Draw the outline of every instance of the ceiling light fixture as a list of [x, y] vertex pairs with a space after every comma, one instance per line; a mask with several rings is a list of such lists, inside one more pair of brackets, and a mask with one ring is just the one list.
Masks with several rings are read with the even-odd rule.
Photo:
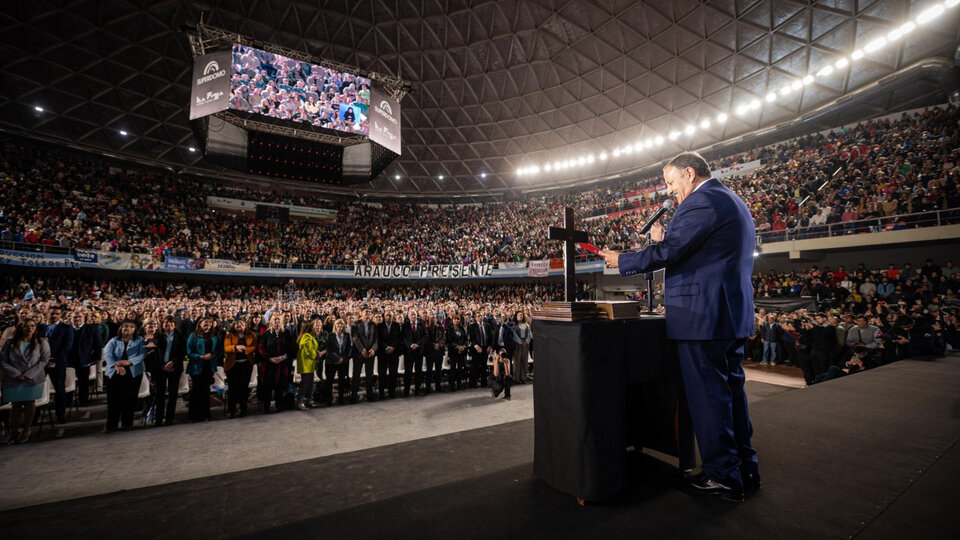
[[44, 112], [44, 108], [40, 106], [35, 106], [34, 109], [37, 112]]
[[196, 152], [196, 148], [192, 146], [188, 148], [189, 153], [190, 152]]
[[769, 102], [774, 102], [777, 98], [777, 93], [775, 92], [769, 92], [766, 96], [766, 100]]
[[691, 136], [695, 133], [695, 128], [693, 125], [689, 125], [685, 128], [684, 132], [686, 135]]
[[851, 59], [853, 60], [857, 60], [861, 59], [864, 55], [864, 53], [862, 49], [856, 49], [851, 55]]
[[916, 20], [917, 24], [923, 25], [936, 19], [945, 11], [944, 5], [938, 3], [928, 8], [919, 14]]
[[722, 124], [726, 122], [728, 118], [728, 114], [722, 113], [716, 117], [716, 121], [720, 124]]
[[709, 128], [711, 124], [709, 119], [705, 119], [700, 124], [702, 129], [707, 129]]
[[128, 132], [124, 130], [120, 130], [119, 133], [123, 136], [127, 136], [128, 134]]
[[864, 51], [868, 53], [876, 52], [883, 48], [887, 43], [886, 39], [882, 37], [870, 41], [864, 48]]

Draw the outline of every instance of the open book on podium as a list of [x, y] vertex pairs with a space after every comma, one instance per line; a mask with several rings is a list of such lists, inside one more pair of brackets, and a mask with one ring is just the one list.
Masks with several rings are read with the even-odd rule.
[[638, 302], [624, 301], [599, 301], [595, 302], [546, 302], [538, 309], [533, 311], [533, 319], [573, 322], [601, 320], [635, 319], [639, 317], [640, 306]]

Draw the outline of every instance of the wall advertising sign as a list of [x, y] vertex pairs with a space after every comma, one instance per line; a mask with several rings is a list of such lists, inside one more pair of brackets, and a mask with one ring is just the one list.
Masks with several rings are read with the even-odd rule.
[[206, 54], [194, 59], [193, 76], [191, 80], [190, 120], [192, 120], [227, 109], [230, 96], [230, 69], [232, 58], [230, 50]]
[[389, 95], [374, 87], [371, 92], [370, 125], [369, 136], [371, 140], [383, 146], [396, 154], [401, 155], [401, 115], [400, 104]]

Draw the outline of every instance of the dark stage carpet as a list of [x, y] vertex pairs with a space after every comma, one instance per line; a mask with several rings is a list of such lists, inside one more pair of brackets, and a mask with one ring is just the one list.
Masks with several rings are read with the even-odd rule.
[[0, 513], [0, 528], [4, 538], [49, 537], [67, 532], [71, 538], [212, 537], [287, 538], [680, 538], [831, 538], [955, 537], [956, 529], [948, 512], [960, 495], [960, 360], [951, 359], [934, 362], [903, 362], [809, 388], [790, 391], [761, 383], [747, 383], [765, 489], [741, 504], [698, 498], [677, 489], [673, 468], [641, 452], [632, 456], [629, 489], [606, 503], [578, 507], [574, 499], [543, 484], [532, 476], [533, 420], [523, 421], [300, 462], [21, 509]]

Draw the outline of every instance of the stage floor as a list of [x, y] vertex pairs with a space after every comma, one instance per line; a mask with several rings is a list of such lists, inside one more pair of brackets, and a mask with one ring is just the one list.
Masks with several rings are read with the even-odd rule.
[[[639, 535], [656, 538], [727, 538], [866, 537], [953, 538], [957, 529], [947, 511], [960, 496], [960, 360], [952, 358], [933, 362], [906, 361], [809, 388], [793, 389], [751, 381], [747, 385], [765, 489], [741, 505], [694, 497], [677, 489], [673, 467], [644, 453], [635, 453], [630, 461], [633, 480], [622, 494], [604, 503], [578, 507], [572, 497], [554, 490], [532, 477], [533, 419], [503, 420], [439, 435], [297, 460], [215, 474], [243, 455], [261, 453], [263, 437], [292, 437], [283, 442], [300, 449], [294, 430], [268, 425], [299, 413], [276, 414], [250, 432], [235, 421], [143, 431], [160, 433], [174, 451], [171, 469], [177, 461], [208, 463], [210, 474], [168, 483], [0, 512], [0, 526], [5, 538], [44, 537], [68, 531], [71, 537], [124, 538], [145, 536], [419, 538], [615, 538]], [[18, 483], [36, 478], [35, 489], [57, 492], [57, 478], [68, 480], [85, 472], [71, 459], [72, 452], [96, 441], [109, 456], [132, 453], [125, 439], [139, 433], [120, 436], [77, 438], [15, 448], [16, 460], [7, 448], [0, 450], [0, 468], [7, 505], [19, 485], [10, 482], [12, 467], [26, 468]], [[464, 426], [496, 414], [497, 408], [530, 406], [531, 387], [521, 387], [512, 403], [497, 402], [479, 390], [444, 396], [452, 416]], [[401, 410], [410, 400], [354, 406], [357, 421], [376, 415], [381, 426], [403, 421]], [[376, 439], [375, 433], [352, 430], [339, 434], [345, 447], [352, 438]], [[124, 464], [121, 472], [133, 478], [150, 463]], [[325, 432], [319, 419], [300, 428]], [[71, 464], [46, 471], [56, 459]], [[222, 425], [236, 434], [209, 431]], [[69, 497], [33, 496], [37, 499], [61, 500]]]

